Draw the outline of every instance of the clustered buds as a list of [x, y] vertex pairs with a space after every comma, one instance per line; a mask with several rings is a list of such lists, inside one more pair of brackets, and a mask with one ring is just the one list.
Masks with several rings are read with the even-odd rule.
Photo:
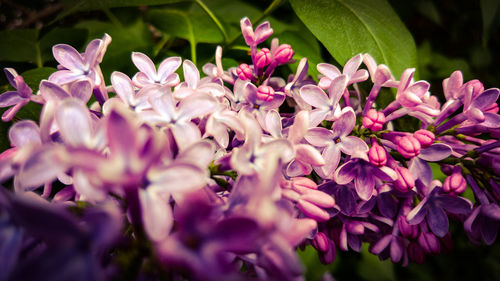
[[373, 131], [377, 131], [381, 130], [385, 122], [385, 117], [383, 113], [382, 112], [378, 112], [374, 109], [370, 109], [367, 113], [366, 116], [363, 117], [362, 121], [363, 127], [364, 127]]
[[408, 158], [412, 158], [420, 154], [421, 145], [419, 141], [415, 137], [411, 136], [403, 136], [405, 137], [401, 137], [397, 143], [397, 150], [403, 157]]

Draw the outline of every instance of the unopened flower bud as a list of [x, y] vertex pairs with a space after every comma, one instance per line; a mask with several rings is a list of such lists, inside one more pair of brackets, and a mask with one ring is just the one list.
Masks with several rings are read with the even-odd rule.
[[416, 131], [413, 136], [418, 140], [421, 145], [422, 148], [426, 148], [431, 146], [434, 141], [435, 137], [434, 133], [433, 133], [430, 131], [423, 129]]
[[385, 122], [385, 116], [382, 112], [378, 112], [374, 109], [370, 109], [367, 113], [363, 118], [362, 122], [363, 126], [364, 127], [373, 131], [376, 131], [381, 130]]
[[241, 80], [246, 80], [251, 78], [253, 74], [253, 72], [252, 70], [247, 64], [243, 63], [236, 69], [236, 72], [238, 76]]
[[268, 102], [273, 100], [274, 96], [275, 93], [273, 88], [269, 86], [262, 85], [258, 87], [257, 93], [257, 97], [260, 101], [261, 100]]
[[291, 46], [287, 44], [282, 44], [276, 49], [274, 54], [274, 58], [279, 64], [283, 64], [286, 63], [291, 60], [294, 54], [294, 52]]
[[272, 60], [272, 55], [269, 49], [267, 48], [262, 48], [255, 56], [255, 66], [260, 69], [261, 69], [270, 64]]
[[376, 142], [373, 142], [371, 147], [369, 150], [368, 155], [370, 163], [375, 166], [380, 167], [384, 166], [387, 162], [387, 155], [386, 150], [375, 141]]
[[440, 244], [438, 239], [434, 234], [427, 232], [421, 232], [418, 238], [418, 242], [425, 252], [429, 254], [436, 254], [440, 252]]
[[399, 191], [403, 192], [407, 192], [413, 188], [415, 184], [415, 181], [412, 175], [409, 170], [403, 167], [397, 167], [395, 170], [397, 174], [397, 179], [393, 183], [395, 188]]
[[454, 172], [444, 180], [443, 187], [442, 187], [444, 192], [454, 195], [460, 194], [464, 192], [466, 188], [467, 184], [465, 179], [462, 175], [459, 167], [458, 171], [454, 170]]
[[401, 137], [397, 143], [397, 150], [403, 157], [408, 158], [412, 158], [420, 154], [420, 149], [421, 147], [420, 143], [415, 137], [411, 136], [403, 136], [405, 137]]
[[328, 251], [329, 247], [329, 240], [325, 233], [321, 232], [318, 232], [312, 241], [312, 246], [317, 250], [321, 252], [325, 252]]
[[312, 180], [308, 178], [304, 177], [295, 177], [290, 179], [293, 188], [294, 187], [302, 187], [312, 189], [317, 189], [318, 187], [316, 183]]
[[310, 202], [302, 199], [297, 202], [296, 206], [304, 215], [317, 221], [327, 221], [331, 218], [330, 217], [329, 213], [317, 206]]
[[410, 225], [407, 220], [405, 216], [400, 216], [398, 219], [398, 227], [401, 234], [405, 237], [414, 239], [417, 237], [418, 233], [418, 229], [417, 225]]

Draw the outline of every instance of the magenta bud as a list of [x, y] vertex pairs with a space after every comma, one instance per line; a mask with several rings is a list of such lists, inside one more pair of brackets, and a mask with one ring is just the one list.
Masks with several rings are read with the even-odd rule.
[[255, 66], [260, 69], [261, 69], [270, 64], [272, 60], [272, 55], [269, 49], [267, 48], [262, 48], [255, 56]]
[[423, 129], [416, 131], [413, 135], [419, 142], [420, 143], [422, 148], [426, 148], [431, 146], [434, 141], [435, 137], [434, 133], [433, 133], [430, 131]]
[[275, 50], [274, 54], [274, 58], [278, 63], [282, 64], [286, 63], [291, 60], [294, 54], [294, 52], [291, 46], [287, 44], [282, 44]]
[[246, 80], [251, 78], [253, 74], [253, 73], [252, 69], [246, 64], [244, 63], [242, 64], [236, 68], [236, 72], [238, 76], [241, 80]]
[[457, 195], [462, 193], [465, 191], [467, 184], [465, 179], [462, 175], [459, 168], [457, 172], [455, 168], [453, 173], [444, 180], [443, 187], [442, 187], [445, 192], [453, 195]]
[[330, 217], [329, 213], [310, 202], [306, 200], [304, 200], [300, 199], [296, 205], [297, 208], [308, 217], [313, 219], [317, 221], [327, 221], [331, 218]]
[[407, 192], [413, 188], [415, 184], [415, 181], [412, 175], [408, 169], [403, 167], [398, 166], [395, 170], [397, 174], [397, 179], [393, 183], [395, 188], [399, 191], [403, 192]]
[[398, 219], [398, 227], [401, 234], [405, 237], [413, 239], [417, 238], [418, 234], [418, 229], [417, 225], [410, 225], [407, 220], [405, 216], [400, 216]]
[[366, 116], [363, 117], [362, 121], [363, 127], [364, 127], [373, 131], [376, 131], [381, 130], [385, 122], [385, 116], [382, 112], [378, 112], [374, 109], [370, 109], [367, 113]]
[[323, 252], [318, 252], [318, 257], [319, 255], [320, 262], [326, 265], [331, 263], [335, 260], [336, 256], [336, 248], [335, 244], [332, 240], [328, 239], [328, 243], [329, 242], [327, 251]]
[[405, 136], [400, 138], [397, 142], [397, 150], [403, 157], [408, 158], [412, 158], [420, 154], [420, 150], [421, 146], [420, 143], [415, 137], [411, 136]]
[[269, 86], [262, 85], [258, 87], [257, 92], [257, 97], [260, 101], [261, 100], [268, 102], [273, 100], [274, 96], [275, 93], [273, 88]]
[[430, 254], [435, 254], [440, 253], [440, 244], [438, 239], [434, 234], [427, 232], [421, 232], [418, 238], [418, 242], [419, 244], [423, 249], [425, 253]]
[[384, 166], [387, 162], [387, 155], [386, 150], [375, 141], [376, 142], [373, 142], [371, 147], [369, 150], [368, 155], [370, 163], [375, 166], [380, 167]]
[[329, 244], [330, 244], [328, 240], [329, 240], [325, 233], [321, 232], [318, 232], [312, 241], [312, 246], [317, 250], [321, 252], [327, 252], [329, 248]]
[[312, 180], [308, 178], [304, 177], [293, 177], [295, 178], [291, 178], [291, 181], [292, 187], [300, 187], [312, 189], [317, 189], [318, 187], [316, 183]]

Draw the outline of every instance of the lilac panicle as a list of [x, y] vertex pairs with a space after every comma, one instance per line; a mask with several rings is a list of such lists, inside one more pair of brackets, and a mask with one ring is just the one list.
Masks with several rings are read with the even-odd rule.
[[[305, 271], [295, 250], [312, 244], [322, 263], [333, 263], [338, 249], [360, 251], [363, 243], [369, 243], [370, 253], [406, 265], [411, 261], [422, 263], [426, 256], [450, 250], [450, 218], [462, 224], [471, 242], [491, 244], [496, 240], [500, 226], [500, 121], [497, 102], [500, 92], [497, 88], [486, 89], [478, 79], [464, 82], [461, 72], [455, 72], [443, 82], [444, 104], [440, 104], [427, 81], [413, 81], [414, 69], [406, 69], [397, 82], [387, 65], [377, 64], [369, 54], [355, 55], [341, 70], [327, 63], [317, 64], [321, 77], [308, 76], [308, 58], [300, 58], [296, 74], [280, 78], [276, 67], [294, 62], [294, 47], [273, 38], [268, 46], [261, 46], [274, 32], [267, 21], [254, 28], [247, 17], [240, 21], [244, 41], [250, 48], [250, 60], [225, 70], [222, 64], [222, 47], [216, 47], [215, 62], [204, 65], [203, 75], [193, 62], [176, 57], [166, 58], [157, 66], [145, 54], [133, 52], [131, 58], [138, 71], [132, 78], [118, 71], [111, 73], [111, 85], [106, 85], [99, 65], [111, 40], [108, 35], [90, 42], [83, 54], [63, 43], [53, 47], [59, 70], [40, 83], [39, 92], [34, 95], [23, 79], [11, 68], [4, 69], [14, 90], [0, 95], [0, 106], [8, 108], [2, 120], [11, 120], [21, 107], [31, 100], [42, 105], [39, 123], [29, 120], [16, 121], [9, 131], [10, 148], [0, 154], [0, 181], [14, 190], [0, 189], [0, 260], [0, 279], [26, 280], [45, 272], [47, 278], [86, 280], [117, 279], [128, 264], [122, 265], [133, 252], [138, 265], [153, 260], [152, 272], [140, 266], [137, 279], [168, 275], [171, 279], [216, 280], [298, 280]], [[397, 88], [396, 98], [385, 108], [374, 102], [383, 88]], [[434, 178], [430, 162], [439, 167], [447, 176], [442, 183]], [[419, 119], [419, 129], [401, 125], [402, 117]], [[474, 204], [461, 196], [470, 187], [476, 199]], [[88, 105], [93, 93], [98, 102]], [[183, 79], [176, 73], [182, 64]], [[108, 91], [117, 95], [108, 99]]]

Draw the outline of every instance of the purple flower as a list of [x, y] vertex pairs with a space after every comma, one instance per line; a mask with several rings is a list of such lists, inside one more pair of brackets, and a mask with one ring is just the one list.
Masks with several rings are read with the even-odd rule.
[[149, 57], [142, 53], [138, 52], [132, 52], [132, 60], [134, 65], [141, 71], [134, 75], [132, 79], [134, 83], [137, 87], [142, 88], [148, 85], [155, 84], [171, 87], [177, 85], [180, 81], [179, 76], [175, 72], [180, 65], [183, 60], [179, 57], [171, 57], [164, 60], [160, 65], [157, 72], [155, 65]]
[[209, 94], [215, 97], [223, 97], [225, 93], [225, 89], [224, 89], [220, 80], [213, 81], [209, 76], [200, 80], [200, 74], [198, 70], [194, 64], [189, 60], [185, 60], [183, 63], [183, 68], [185, 81], [178, 86], [174, 92], [174, 96], [179, 99], [182, 99], [188, 96], [192, 95], [196, 93], [202, 93]]
[[110, 42], [109, 36], [102, 39], [96, 39], [91, 41], [87, 46], [85, 52], [81, 54], [71, 46], [64, 44], [55, 45], [52, 49], [54, 57], [58, 63], [62, 66], [63, 70], [60, 70], [54, 73], [49, 77], [49, 81], [62, 85], [67, 84], [80, 79], [87, 79], [92, 83], [92, 87], [104, 84], [98, 64], [102, 59], [103, 55], [106, 50], [107, 46]]
[[323, 89], [328, 89], [336, 78], [342, 75], [346, 75], [347, 85], [364, 81], [368, 78], [368, 73], [365, 69], [358, 70], [363, 60], [363, 55], [358, 54], [345, 63], [343, 70], [341, 74], [338, 68], [332, 65], [325, 63], [321, 63], [317, 65], [317, 70], [325, 76], [320, 79], [318, 86]]
[[475, 207], [467, 218], [464, 223], [464, 228], [468, 236], [473, 242], [478, 243], [482, 240], [489, 245], [493, 244], [497, 237], [498, 231], [500, 227], [500, 207], [497, 203], [491, 202], [487, 195], [486, 191], [482, 191], [470, 174], [466, 178], [474, 193], [475, 197], [479, 204]]
[[323, 175], [327, 178], [331, 178], [335, 170], [339, 165], [341, 156], [341, 151], [348, 155], [353, 155], [357, 153], [367, 153], [369, 149], [367, 144], [359, 138], [354, 136], [349, 135], [354, 127], [356, 120], [355, 112], [349, 107], [344, 109], [342, 114], [337, 121], [334, 122], [332, 126], [332, 131], [319, 127], [309, 129], [305, 137], [307, 141], [313, 145], [320, 147], [325, 147], [323, 150], [322, 155], [325, 160], [325, 165], [321, 167]]
[[300, 94], [303, 100], [317, 109], [312, 110], [310, 114], [311, 118], [311, 126], [316, 126], [324, 120], [334, 120], [340, 118], [341, 110], [339, 104], [340, 99], [347, 85], [347, 77], [344, 75], [340, 75], [333, 80], [328, 90], [329, 95], [328, 97], [320, 87], [313, 85], [305, 85], [300, 90]]
[[392, 182], [397, 179], [397, 175], [395, 171], [386, 166], [380, 167], [376, 167], [371, 164], [366, 154], [364, 153], [356, 153], [351, 159], [336, 170], [333, 179], [339, 184], [344, 185], [354, 181], [354, 186], [359, 197], [363, 200], [367, 201], [372, 197], [376, 179], [379, 179], [388, 182]]
[[[407, 215], [407, 219], [410, 224], [418, 224], [427, 218], [427, 223], [432, 232], [439, 237], [444, 237], [448, 231], [449, 224], [447, 215], [446, 215], [445, 210], [454, 214], [468, 214], [470, 211], [472, 206], [471, 202], [461, 197], [441, 193], [443, 189], [434, 182], [429, 187], [431, 190], [413, 210]], [[423, 183], [417, 180], [417, 188], [424, 189]]]
[[256, 46], [266, 40], [270, 36], [273, 34], [273, 30], [270, 26], [270, 22], [265, 22], [259, 25], [254, 31], [251, 23], [249, 19], [245, 16], [240, 22], [242, 33], [246, 43], [249, 46]]
[[145, 111], [141, 112], [142, 119], [153, 124], [166, 127], [170, 129], [175, 139], [178, 146], [181, 150], [190, 145], [201, 138], [201, 133], [199, 128], [191, 120], [195, 118], [201, 117], [215, 110], [217, 105], [215, 98], [207, 94], [200, 93], [195, 95], [190, 95], [177, 104], [169, 89], [164, 87], [157, 87], [155, 90], [159, 92], [156, 94], [152, 94], [150, 100], [151, 105], [154, 111]]
[[412, 158], [409, 165], [409, 169], [414, 179], [420, 179], [425, 185], [429, 185], [433, 178], [432, 170], [427, 162], [434, 162], [442, 160], [446, 158], [451, 155], [452, 149], [449, 145], [442, 143], [435, 143], [427, 148], [423, 148], [417, 156]]
[[25, 105], [31, 100], [39, 103], [43, 103], [43, 99], [39, 96], [33, 95], [31, 89], [25, 82], [22, 76], [18, 75], [14, 69], [10, 68], [4, 68], [5, 73], [9, 82], [17, 91], [9, 91], [4, 93], [0, 95], [0, 107], [11, 107], [4, 112], [2, 116], [2, 121], [6, 122], [11, 120], [21, 108]]

